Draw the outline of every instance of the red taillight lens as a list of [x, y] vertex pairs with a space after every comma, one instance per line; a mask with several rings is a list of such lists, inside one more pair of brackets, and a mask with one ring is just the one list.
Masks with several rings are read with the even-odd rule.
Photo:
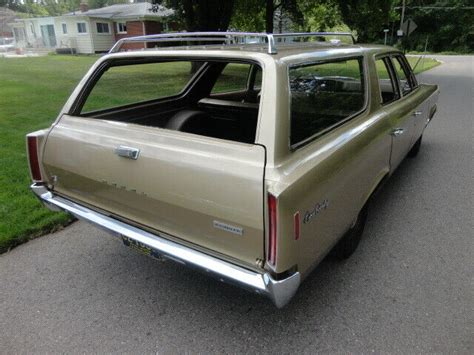
[[42, 178], [39, 164], [38, 151], [38, 146], [37, 137], [35, 136], [28, 136], [27, 138], [28, 154], [31, 174], [34, 181], [42, 181]]
[[299, 240], [300, 236], [300, 215], [299, 211], [294, 214], [294, 236], [295, 240]]
[[277, 200], [275, 196], [268, 194], [268, 202], [269, 224], [268, 235], [269, 235], [268, 258], [268, 262], [275, 266], [276, 255], [277, 251]]

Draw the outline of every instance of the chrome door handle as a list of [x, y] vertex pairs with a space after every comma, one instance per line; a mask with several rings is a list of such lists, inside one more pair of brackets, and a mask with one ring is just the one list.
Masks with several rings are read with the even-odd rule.
[[391, 133], [391, 135], [395, 137], [400, 136], [404, 133], [404, 129], [402, 128], [396, 128], [398, 129], [394, 129]]
[[413, 114], [415, 116], [419, 116], [423, 114], [423, 112], [421, 111], [414, 111]]
[[117, 154], [119, 156], [135, 160], [137, 160], [139, 156], [140, 150], [137, 148], [130, 147], [121, 145], [115, 148], [115, 154]]

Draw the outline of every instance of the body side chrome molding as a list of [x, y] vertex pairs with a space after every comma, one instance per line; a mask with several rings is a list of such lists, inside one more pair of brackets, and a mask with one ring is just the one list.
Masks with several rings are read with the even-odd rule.
[[54, 211], [64, 210], [81, 219], [96, 225], [118, 236], [125, 236], [150, 248], [167, 258], [201, 271], [222, 281], [230, 283], [265, 296], [271, 299], [278, 308], [285, 306], [297, 291], [301, 280], [300, 272], [296, 272], [283, 280], [276, 280], [268, 273], [264, 271], [261, 273], [250, 270], [169, 240], [157, 234], [153, 234], [82, 206], [62, 197], [55, 195], [42, 184], [32, 184], [31, 189], [44, 205]]

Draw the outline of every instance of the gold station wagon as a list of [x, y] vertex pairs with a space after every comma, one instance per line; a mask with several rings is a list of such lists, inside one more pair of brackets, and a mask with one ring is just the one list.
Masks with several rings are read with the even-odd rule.
[[333, 33], [277, 34], [209, 32], [165, 34], [121, 39], [108, 55], [100, 58], [81, 81], [50, 128], [27, 134], [27, 145], [34, 193], [52, 210], [63, 210], [103, 228], [120, 237], [126, 245], [150, 255], [175, 261], [270, 298], [278, 308], [289, 302], [304, 278], [330, 251], [342, 258], [350, 257], [359, 242], [367, 216], [367, 207], [374, 193], [407, 155], [414, 156], [418, 153], [425, 128], [435, 114], [439, 91], [436, 85], [419, 84], [403, 53], [387, 46], [346, 44]]

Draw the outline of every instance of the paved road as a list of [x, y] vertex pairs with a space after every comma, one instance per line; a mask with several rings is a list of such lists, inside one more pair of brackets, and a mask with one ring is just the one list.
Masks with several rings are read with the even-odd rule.
[[84, 223], [76, 223], [63, 231], [32, 241], [0, 257], [0, 352], [152, 352], [168, 353], [183, 352], [220, 353], [224, 352], [279, 353], [389, 352], [396, 353], [473, 353], [474, 326], [473, 237], [473, 115], [474, 57], [444, 57], [445, 64], [423, 75], [423, 81], [441, 84], [442, 93], [437, 117], [428, 129], [418, 158], [404, 162], [372, 206], [364, 240], [353, 257], [342, 264], [328, 259], [305, 281], [291, 304], [282, 310], [277, 310], [267, 301], [230, 286], [224, 285], [171, 263], [161, 263], [134, 253], [106, 234]]

